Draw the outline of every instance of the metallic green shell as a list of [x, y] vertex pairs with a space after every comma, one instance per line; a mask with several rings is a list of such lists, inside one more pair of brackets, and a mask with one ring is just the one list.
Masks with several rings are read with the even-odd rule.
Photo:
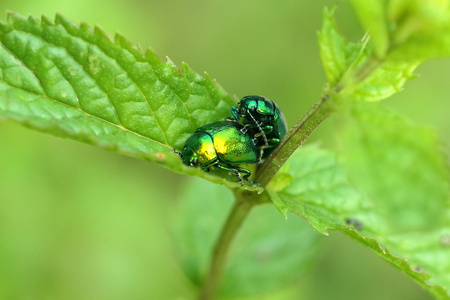
[[[181, 157], [184, 164], [190, 165], [208, 166], [217, 159], [217, 155], [215, 150], [213, 141], [210, 135], [201, 132], [197, 132], [190, 136], [187, 140], [183, 149], [181, 153]], [[194, 159], [197, 159], [197, 163], [194, 163]]]
[[250, 136], [241, 132], [243, 125], [236, 122], [226, 121], [222, 121], [209, 124], [201, 127], [196, 130], [195, 134], [204, 133], [202, 134], [207, 134], [211, 137], [217, 157], [222, 162], [233, 165], [237, 164], [254, 163], [258, 161], [259, 149], [252, 141]]
[[[251, 95], [243, 97], [238, 104], [238, 106], [231, 109], [232, 114], [237, 121], [244, 125], [255, 125], [249, 132], [254, 135], [258, 134], [261, 131], [256, 126], [256, 121], [262, 129], [268, 140], [273, 142], [270, 148], [265, 148], [263, 158], [267, 157], [275, 148], [287, 132], [287, 126], [285, 118], [282, 112], [274, 102], [262, 96]], [[259, 146], [263, 146], [260, 143]]]
[[[258, 161], [259, 153], [259, 148], [253, 142], [250, 136], [241, 132], [243, 125], [232, 121], [222, 121], [209, 124], [198, 128], [192, 136], [188, 138], [181, 153], [181, 157], [184, 164], [193, 166], [197, 165], [205, 169], [216, 164], [237, 165], [237, 164], [254, 163]], [[198, 160], [194, 164], [194, 159]]]

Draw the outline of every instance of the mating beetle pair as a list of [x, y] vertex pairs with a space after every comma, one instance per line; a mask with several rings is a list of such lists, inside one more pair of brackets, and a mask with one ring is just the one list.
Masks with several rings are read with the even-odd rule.
[[[240, 164], [259, 163], [273, 151], [287, 132], [286, 121], [278, 106], [272, 101], [261, 96], [246, 96], [239, 102], [237, 107], [232, 107], [231, 112], [234, 118], [229, 118], [225, 121], [216, 122], [198, 128], [187, 140], [181, 152], [174, 150], [181, 158], [184, 164], [193, 167], [200, 167], [207, 172], [212, 166], [234, 173], [240, 183], [244, 185], [243, 178], [251, 184], [255, 184], [247, 178], [252, 174], [249, 170], [238, 166]], [[245, 174], [242, 179], [241, 173]]]

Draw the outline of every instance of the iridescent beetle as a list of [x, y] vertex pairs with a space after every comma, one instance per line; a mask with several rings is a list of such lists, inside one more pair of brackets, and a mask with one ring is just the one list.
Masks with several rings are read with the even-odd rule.
[[199, 167], [206, 172], [213, 167], [219, 168], [234, 173], [241, 184], [244, 185], [243, 179], [253, 185], [254, 183], [247, 178], [252, 174], [249, 170], [238, 166], [240, 164], [258, 163], [260, 149], [253, 141], [251, 136], [245, 133], [244, 125], [233, 121], [220, 121], [200, 127], [187, 139], [181, 152], [174, 149], [173, 151], [179, 155], [185, 165], [193, 167]]
[[231, 108], [231, 112], [236, 121], [243, 125], [244, 125], [243, 133], [248, 132], [252, 136], [254, 143], [260, 148], [259, 162], [270, 155], [274, 149], [278, 146], [281, 140], [285, 135], [287, 131], [286, 121], [282, 112], [274, 102], [264, 97], [255, 95], [242, 97], [237, 106]]
[[246, 180], [251, 184], [256, 184], [248, 179], [251, 174], [250, 170], [237, 166], [241, 164], [259, 163], [271, 153], [287, 132], [285, 118], [276, 104], [269, 99], [259, 96], [246, 96], [239, 102], [237, 107], [231, 109], [234, 119], [230, 118], [225, 121], [216, 122], [200, 127], [187, 139], [181, 152], [174, 149], [173, 152], [177, 153], [185, 165], [193, 167], [199, 167], [206, 172], [213, 167], [225, 170], [234, 173], [241, 184]]

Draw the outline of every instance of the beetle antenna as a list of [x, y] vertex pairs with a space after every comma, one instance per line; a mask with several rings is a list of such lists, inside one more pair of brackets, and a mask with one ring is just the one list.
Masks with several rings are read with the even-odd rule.
[[255, 123], [259, 130], [264, 140], [264, 144], [266, 144], [260, 148], [260, 154], [259, 161], [261, 162], [263, 154], [263, 149], [267, 148], [269, 146], [267, 138], [263, 130], [260, 125], [256, 120], [252, 114], [250, 112], [249, 115]]
[[172, 148], [172, 152], [176, 154], [181, 158], [181, 152], [177, 151], [179, 150], [173, 149]]
[[262, 128], [258, 122], [256, 120], [250, 112], [249, 115], [255, 123], [261, 133], [261, 134], [263, 137], [265, 145], [265, 148], [268, 147], [268, 141], [266, 136]]

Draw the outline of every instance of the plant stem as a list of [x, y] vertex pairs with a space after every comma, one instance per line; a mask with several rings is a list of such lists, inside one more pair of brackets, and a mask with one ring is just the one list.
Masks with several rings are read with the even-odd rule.
[[328, 117], [334, 109], [334, 105], [329, 100], [330, 96], [326, 92], [310, 109], [289, 131], [280, 144], [271, 155], [269, 159], [258, 169], [254, 180], [264, 186], [266, 186], [281, 167], [296, 149], [303, 144], [320, 123]]
[[242, 192], [238, 191], [234, 194], [236, 195], [236, 200], [215, 246], [211, 261], [209, 272], [203, 284], [199, 300], [209, 300], [214, 299], [225, 265], [229, 250], [232, 242], [243, 222], [255, 204], [257, 202], [251, 201], [252, 197], [246, 197]]

